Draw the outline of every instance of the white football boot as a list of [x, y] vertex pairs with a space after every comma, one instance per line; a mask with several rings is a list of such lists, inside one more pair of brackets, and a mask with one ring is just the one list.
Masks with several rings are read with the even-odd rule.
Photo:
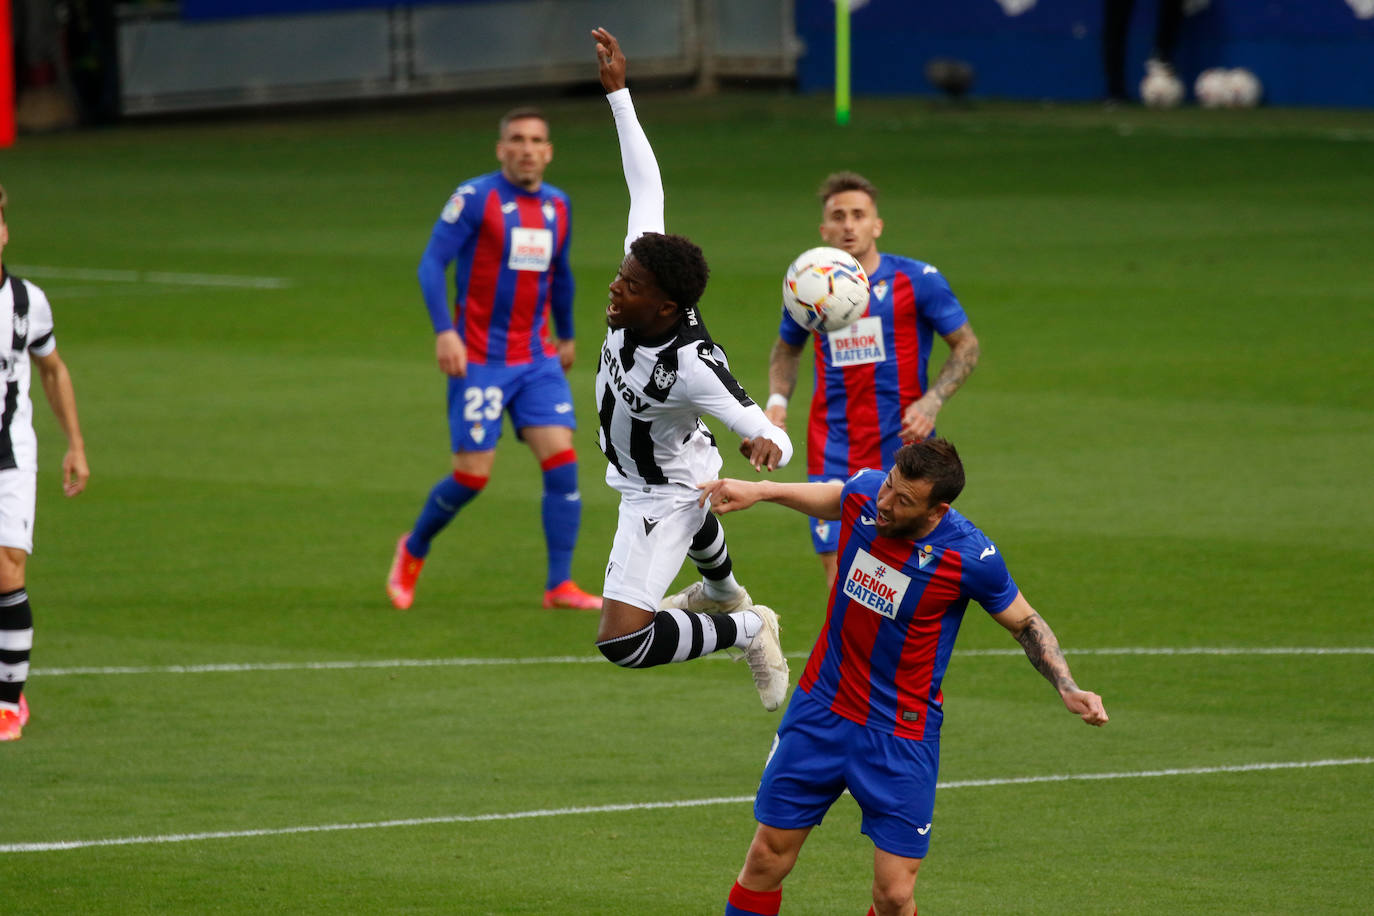
[[744, 652], [744, 659], [748, 664], [763, 706], [769, 712], [779, 708], [785, 700], [789, 684], [789, 668], [780, 645], [780, 633], [779, 616], [768, 607], [759, 605], [751, 608], [762, 620], [762, 625]]
[[711, 613], [718, 612], [729, 613], [750, 607], [752, 600], [747, 591], [741, 587], [736, 596], [720, 602], [706, 596], [704, 581], [698, 580], [680, 591], [663, 599], [660, 604], [660, 609], [680, 609], [696, 612]]

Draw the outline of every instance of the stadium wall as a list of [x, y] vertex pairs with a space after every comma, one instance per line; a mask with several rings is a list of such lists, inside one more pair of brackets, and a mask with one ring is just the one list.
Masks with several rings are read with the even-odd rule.
[[730, 76], [793, 77], [797, 47], [793, 27], [793, 0], [661, 0], [636, 5], [619, 0], [469, 0], [386, 4], [375, 0], [183, 0], [179, 3], [121, 5], [118, 32], [120, 113], [130, 115], [545, 85], [567, 85], [596, 79], [589, 63], [589, 29], [603, 22], [634, 50], [637, 76], [681, 79], [695, 85]]
[[[1106, 95], [1101, 57], [1102, 0], [871, 0], [852, 12], [852, 92], [876, 94], [934, 94], [923, 73], [925, 61], [939, 56], [967, 60], [976, 70], [973, 95], [1022, 99], [1093, 100]], [[1189, 87], [1201, 69], [1217, 66], [1250, 68], [1261, 80], [1266, 105], [1374, 107], [1374, 0], [1188, 0], [1176, 63], [1181, 77]], [[797, 29], [804, 48], [796, 68], [802, 91], [828, 90], [834, 85], [834, 0], [797, 0]], [[1128, 84], [1135, 95], [1153, 39], [1157, 0], [1137, 0], [1133, 13], [1128, 52]]]

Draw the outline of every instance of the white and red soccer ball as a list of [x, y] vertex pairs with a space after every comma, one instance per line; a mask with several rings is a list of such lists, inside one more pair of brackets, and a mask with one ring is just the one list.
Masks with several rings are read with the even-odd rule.
[[833, 331], [850, 325], [862, 317], [868, 306], [870, 291], [868, 276], [856, 259], [841, 249], [830, 247], [818, 247], [802, 252], [787, 269], [783, 282], [782, 295], [784, 308], [796, 322], [809, 331]]

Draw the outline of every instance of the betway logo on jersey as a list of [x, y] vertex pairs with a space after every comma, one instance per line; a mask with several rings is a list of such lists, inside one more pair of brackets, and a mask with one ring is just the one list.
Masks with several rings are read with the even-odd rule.
[[878, 559], [863, 549], [859, 549], [850, 567], [844, 584], [843, 593], [852, 600], [861, 604], [893, 620], [911, 582], [909, 577]]
[[602, 360], [609, 376], [609, 382], [633, 412], [641, 412], [650, 406], [648, 401], [641, 397], [630, 387], [621, 367], [619, 360], [608, 345], [603, 345], [602, 354]]
[[885, 361], [885, 349], [881, 318], [870, 316], [859, 320], [854, 324], [829, 334], [828, 338], [832, 364], [837, 367], [854, 366]]
[[549, 229], [515, 227], [511, 232], [508, 266], [510, 270], [543, 272], [549, 268], [553, 253], [553, 234]]

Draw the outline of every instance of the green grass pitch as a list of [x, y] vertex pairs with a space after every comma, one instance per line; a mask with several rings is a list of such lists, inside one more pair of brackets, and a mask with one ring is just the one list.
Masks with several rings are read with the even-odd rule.
[[[498, 103], [466, 101], [412, 110], [161, 124], [23, 139], [0, 156], [12, 237], [3, 260], [46, 287], [78, 394], [94, 477], [77, 501], [59, 495], [60, 436], [39, 394], [39, 527], [28, 579], [38, 626], [25, 739], [0, 748], [0, 884], [8, 911], [35, 914], [221, 913], [718, 914], [752, 833], [751, 797], [778, 717], [762, 712], [744, 667], [714, 660], [628, 673], [594, 657], [592, 614], [542, 611], [537, 467], [507, 432], [490, 487], [437, 542], [411, 612], [391, 611], [381, 587], [393, 544], [448, 463], [443, 393], [413, 272], [435, 215], [459, 180], [492, 169]], [[971, 483], [959, 506], [995, 538], [1029, 599], [1056, 628], [1081, 684], [1103, 694], [1113, 722], [1095, 731], [1071, 718], [1001, 629], [971, 608], [945, 683], [948, 710], [935, 838], [916, 891], [922, 914], [1342, 913], [1360, 910], [1374, 881], [1370, 798], [1374, 796], [1374, 483], [1374, 168], [1374, 116], [1367, 112], [1144, 110], [994, 105], [952, 109], [913, 99], [858, 99], [850, 127], [829, 125], [828, 100], [759, 92], [702, 99], [645, 93], [637, 103], [665, 175], [668, 227], [702, 243], [714, 271], [702, 312], [748, 390], [763, 397], [782, 269], [817, 238], [816, 185], [835, 168], [862, 170], [882, 188], [883, 248], [934, 262], [949, 277], [984, 345], [981, 366], [939, 419], [963, 453]], [[585, 517], [574, 574], [598, 586], [617, 506], [595, 446], [591, 389], [606, 287], [619, 263], [627, 202], [611, 120], [600, 98], [547, 99], [557, 155], [547, 177], [573, 195], [579, 360], [573, 372]], [[757, 598], [780, 610], [795, 676], [824, 616], [820, 574], [799, 516], [768, 506], [725, 520], [739, 576]], [[788, 916], [864, 913], [872, 853], [845, 798], [810, 840], [784, 894]], [[793, 439], [800, 445], [806, 396], [794, 401]]]

